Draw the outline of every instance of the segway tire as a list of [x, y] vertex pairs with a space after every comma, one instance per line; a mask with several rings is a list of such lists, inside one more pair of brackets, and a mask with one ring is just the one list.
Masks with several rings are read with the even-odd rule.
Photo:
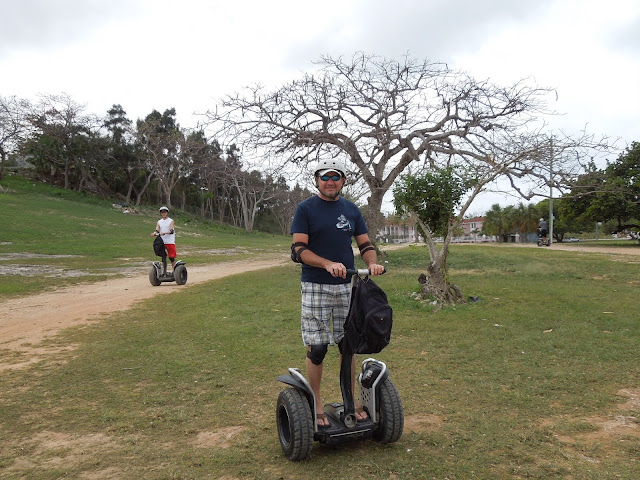
[[403, 408], [400, 396], [394, 384], [387, 377], [378, 387], [378, 400], [379, 410], [378, 414], [379, 420], [378, 427], [373, 434], [373, 439], [383, 444], [396, 442], [401, 436], [403, 432], [404, 420]]
[[285, 455], [289, 460], [296, 461], [300, 461], [306, 459], [310, 454], [313, 445], [314, 437], [313, 419], [308, 401], [303, 392], [294, 388], [288, 388], [280, 392], [276, 407], [276, 418], [278, 434], [281, 446]]
[[183, 285], [187, 283], [187, 270], [185, 266], [186, 265], [178, 265], [173, 272], [175, 280], [178, 285]]
[[149, 271], [149, 280], [152, 286], [158, 286], [162, 283], [161, 282], [157, 275], [157, 271], [155, 267], [152, 266]]

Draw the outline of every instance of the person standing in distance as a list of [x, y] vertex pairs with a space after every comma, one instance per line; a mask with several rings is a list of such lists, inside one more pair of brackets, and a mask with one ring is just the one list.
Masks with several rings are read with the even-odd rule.
[[[170, 210], [165, 206], [161, 206], [159, 211], [162, 218], [157, 222], [156, 229], [150, 236], [156, 236], [160, 235], [165, 245], [166, 250], [173, 269], [175, 266], [175, 262], [177, 257], [177, 253], [175, 243], [175, 237], [174, 222], [168, 215]], [[163, 256], [164, 272], [166, 275], [166, 261]]]
[[[329, 344], [340, 343], [344, 335], [344, 325], [349, 309], [350, 282], [346, 270], [356, 268], [352, 245], [352, 236], [356, 241], [362, 258], [372, 275], [381, 275], [385, 268], [378, 264], [376, 249], [371, 243], [363, 216], [357, 206], [339, 195], [346, 181], [346, 168], [340, 160], [322, 160], [316, 165], [314, 177], [318, 193], [297, 205], [291, 228], [292, 240], [292, 260], [302, 264], [301, 287], [301, 320], [302, 340], [307, 349], [306, 364], [307, 375], [316, 399], [318, 427], [326, 427], [330, 424], [324, 412], [320, 392], [323, 362]], [[367, 412], [356, 405], [356, 416], [359, 421], [367, 418]], [[352, 365], [352, 385], [355, 385], [355, 354]]]

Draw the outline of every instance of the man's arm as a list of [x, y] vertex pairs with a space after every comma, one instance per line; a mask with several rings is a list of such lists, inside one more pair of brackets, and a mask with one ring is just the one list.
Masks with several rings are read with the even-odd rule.
[[360, 250], [362, 259], [366, 264], [369, 270], [372, 275], [381, 275], [384, 271], [384, 266], [377, 264], [377, 253], [375, 248], [371, 243], [367, 233], [356, 236], [356, 242]]
[[[329, 272], [334, 277], [346, 278], [346, 267], [341, 263], [332, 261], [319, 256], [309, 249], [299, 246], [294, 248], [296, 253], [302, 250], [300, 254], [300, 259], [307, 265], [319, 268], [322, 268]], [[299, 233], [293, 233], [293, 244], [300, 243], [308, 244], [309, 238], [307, 234]]]

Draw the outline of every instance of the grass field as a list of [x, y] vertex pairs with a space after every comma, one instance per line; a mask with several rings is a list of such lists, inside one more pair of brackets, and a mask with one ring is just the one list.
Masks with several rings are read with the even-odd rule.
[[[0, 184], [5, 188], [0, 193], [0, 210], [3, 216], [0, 231], [0, 300], [66, 285], [103, 280], [135, 271], [157, 257], [153, 254], [151, 234], [159, 217], [156, 207], [144, 207], [133, 213], [123, 213], [124, 209], [106, 200], [71, 191], [59, 189], [17, 178], [9, 178]], [[241, 229], [204, 221], [175, 209], [170, 213], [176, 224], [178, 255], [194, 265], [247, 258], [257, 255], [286, 250], [290, 244], [290, 238], [256, 232], [248, 233]]]
[[[426, 248], [414, 247], [388, 252], [388, 274], [378, 279], [394, 308], [393, 343], [377, 356], [386, 362], [404, 403], [405, 431], [399, 442], [385, 446], [369, 441], [330, 449], [316, 444], [308, 461], [297, 463], [286, 461], [278, 443], [274, 414], [277, 395], [284, 386], [274, 380], [290, 366], [303, 366], [304, 354], [299, 331], [299, 269], [294, 265], [245, 274], [179, 289], [91, 325], [65, 331], [44, 345], [60, 352], [24, 369], [0, 371], [0, 479], [32, 479], [297, 479], [320, 478], [363, 479], [640, 479], [640, 337], [637, 326], [640, 257], [513, 247], [453, 245], [449, 259], [450, 275], [467, 296], [477, 296], [481, 300], [437, 312], [410, 297], [427, 262]], [[326, 401], [339, 399], [337, 352], [332, 348], [326, 359], [324, 388]], [[239, 235], [236, 246], [277, 248], [278, 239], [257, 242]], [[96, 246], [85, 251], [85, 258], [99, 258], [109, 241], [94, 239]], [[152, 215], [138, 228], [142, 237], [154, 226]], [[14, 354], [0, 346], [0, 355]]]

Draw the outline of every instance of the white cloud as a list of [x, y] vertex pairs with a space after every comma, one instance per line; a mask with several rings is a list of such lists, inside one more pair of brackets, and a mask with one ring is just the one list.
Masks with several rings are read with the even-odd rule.
[[88, 111], [103, 115], [112, 104], [120, 103], [133, 120], [152, 111], [175, 107], [182, 126], [195, 126], [191, 113], [213, 107], [217, 98], [257, 82], [272, 87], [290, 80], [309, 68], [324, 54], [350, 56], [357, 51], [398, 58], [406, 54], [414, 58], [446, 62], [477, 77], [508, 83], [532, 76], [540, 86], [556, 87], [559, 99], [550, 106], [565, 114], [553, 119], [553, 125], [574, 131], [587, 125], [590, 131], [623, 138], [624, 143], [640, 139], [640, 88], [640, 3], [635, 0], [610, 0], [605, 4], [595, 0], [542, 0], [534, 3], [503, 0], [445, 2], [441, 0], [327, 0], [320, 2], [238, 0], [234, 1], [188, 0], [177, 2], [166, 0], [6, 0], [2, 1], [3, 27], [0, 31], [0, 95], [33, 98], [39, 93], [67, 93], [77, 102], [87, 104]]

